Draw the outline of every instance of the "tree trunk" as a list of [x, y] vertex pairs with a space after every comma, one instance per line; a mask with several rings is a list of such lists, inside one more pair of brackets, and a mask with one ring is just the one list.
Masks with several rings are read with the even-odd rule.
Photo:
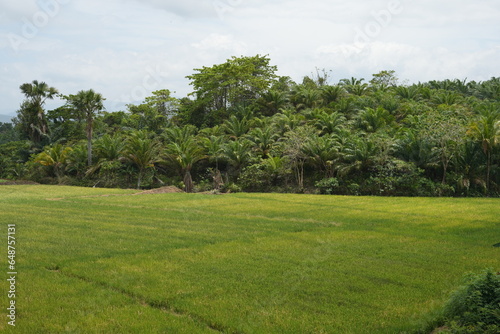
[[93, 135], [92, 121], [93, 120], [89, 119], [87, 121], [87, 160], [88, 166], [91, 166], [92, 164], [92, 133]]
[[446, 182], [447, 171], [448, 165], [448, 161], [444, 161], [443, 159], [443, 171], [442, 184], [445, 184]]
[[141, 189], [141, 185], [143, 170], [142, 168], [139, 169], [138, 178], [137, 189]]
[[194, 187], [191, 175], [189, 170], [186, 170], [184, 174], [184, 180], [183, 180], [185, 187], [185, 191], [188, 193], [192, 192]]
[[491, 150], [488, 150], [487, 155], [487, 162], [486, 183], [486, 188], [487, 192], [489, 192], [490, 186], [490, 179], [491, 161]]
[[224, 183], [222, 177], [222, 176], [219, 169], [217, 167], [214, 172], [213, 181], [214, 181], [213, 185], [215, 190], [219, 190], [223, 184]]

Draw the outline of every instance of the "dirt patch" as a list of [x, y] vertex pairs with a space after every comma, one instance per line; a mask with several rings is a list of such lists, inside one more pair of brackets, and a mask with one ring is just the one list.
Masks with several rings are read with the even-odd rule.
[[166, 186], [158, 188], [157, 188], [140, 192], [132, 194], [135, 195], [154, 194], [173, 193], [183, 193], [184, 191], [174, 186]]

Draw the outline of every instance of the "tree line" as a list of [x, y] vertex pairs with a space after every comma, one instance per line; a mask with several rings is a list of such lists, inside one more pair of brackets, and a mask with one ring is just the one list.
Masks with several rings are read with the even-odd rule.
[[[155, 91], [140, 104], [128, 104], [125, 110], [104, 111], [104, 97], [91, 89], [64, 96], [46, 83], [35, 81], [19, 86], [25, 97], [12, 124], [0, 124], [0, 177], [6, 179], [27, 179], [39, 182], [88, 186], [148, 188], [171, 184], [184, 188], [186, 192], [200, 191], [312, 192], [330, 194], [408, 196], [499, 196], [500, 189], [500, 77], [480, 82], [455, 79], [408, 84], [400, 83], [394, 71], [380, 71], [369, 80], [352, 78], [330, 84], [330, 72], [318, 69], [299, 83], [278, 74], [267, 55], [250, 57], [233, 57], [221, 64], [194, 69], [194, 74], [188, 76], [194, 92], [183, 98], [175, 98], [168, 89]], [[45, 102], [58, 96], [66, 103], [55, 109], [46, 111]]]

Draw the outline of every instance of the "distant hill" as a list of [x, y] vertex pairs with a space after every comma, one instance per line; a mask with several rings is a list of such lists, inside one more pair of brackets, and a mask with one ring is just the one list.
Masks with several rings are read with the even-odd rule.
[[0, 114], [0, 122], [3, 123], [12, 123], [11, 119], [16, 116], [10, 115], [6, 115]]

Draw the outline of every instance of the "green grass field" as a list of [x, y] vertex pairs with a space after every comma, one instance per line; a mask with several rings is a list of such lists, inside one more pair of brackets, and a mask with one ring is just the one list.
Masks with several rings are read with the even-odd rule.
[[[500, 241], [500, 199], [402, 198], [356, 197], [280, 194], [234, 194], [217, 196], [179, 193], [148, 195], [131, 195], [136, 191], [50, 186], [0, 186], [1, 236], [2, 313], [0, 331], [22, 333], [400, 333], [417, 330], [429, 314], [440, 307], [451, 291], [458, 287], [464, 274], [489, 268], [500, 270], [500, 249], [492, 246]], [[7, 224], [16, 225], [16, 328], [7, 324], [8, 292]]]

